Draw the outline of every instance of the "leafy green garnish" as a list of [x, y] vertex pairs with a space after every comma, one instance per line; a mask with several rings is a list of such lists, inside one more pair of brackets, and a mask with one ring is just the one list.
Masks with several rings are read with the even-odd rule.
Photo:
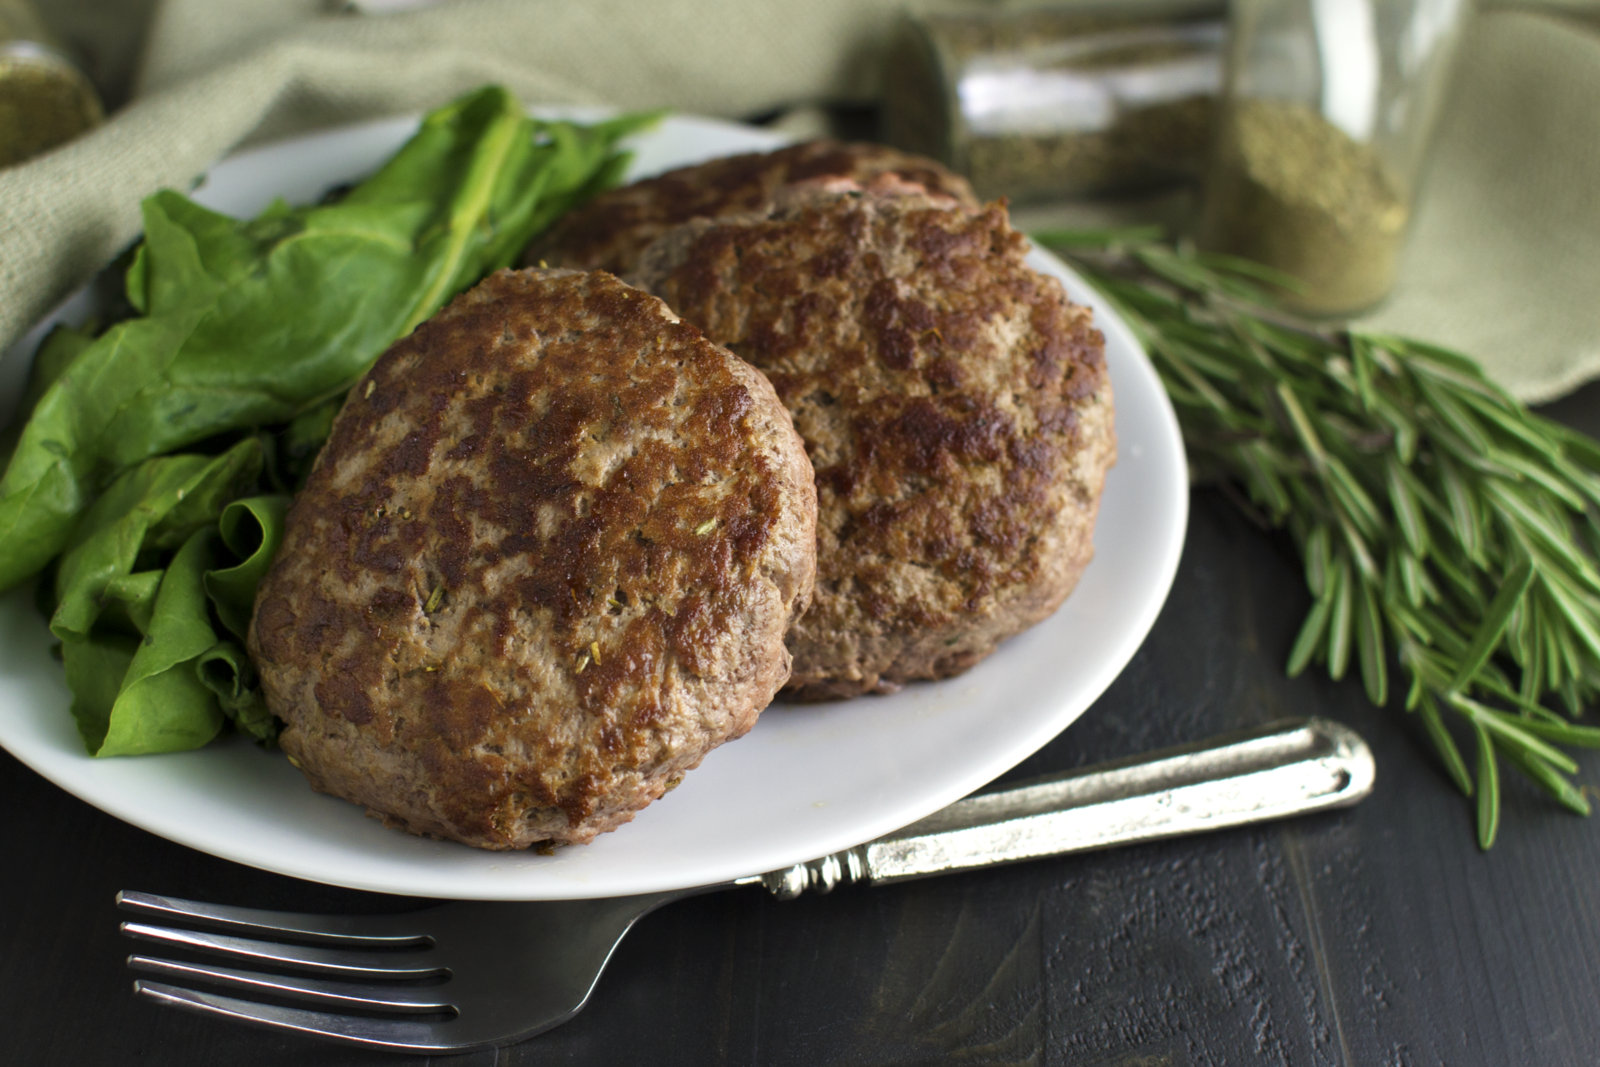
[[531, 236], [617, 171], [614, 141], [644, 120], [621, 120], [589, 129], [529, 119], [507, 92], [489, 87], [427, 116], [416, 135], [374, 175], [334, 204], [296, 209], [280, 204], [245, 222], [210, 211], [172, 191], [158, 192], [143, 204], [145, 240], [128, 274], [128, 298], [139, 312], [75, 354], [38, 399], [0, 484], [0, 590], [35, 573], [65, 546], [75, 520], [112, 476], [142, 460], [238, 429], [287, 422], [318, 402], [343, 393], [385, 348], [485, 274], [509, 264]]
[[[254, 486], [261, 469], [261, 443], [251, 437], [216, 457], [191, 452], [151, 458], [115, 480], [87, 511], [75, 537], [61, 557], [55, 572], [55, 606], [50, 625], [55, 636], [65, 642], [88, 637], [98, 622], [126, 622], [142, 634], [150, 623], [155, 585], [130, 582], [137, 575], [160, 571], [149, 562], [173, 551], [197, 533], [214, 525], [228, 500]], [[103, 618], [114, 607], [119, 612], [116, 620]]]
[[237, 563], [207, 571], [205, 578], [205, 588], [224, 627], [242, 641], [246, 635], [257, 586], [264, 577], [281, 541], [290, 498], [286, 493], [237, 499], [228, 504], [218, 517], [217, 526], [221, 542]]
[[[208, 555], [209, 531], [200, 531], [186, 541], [163, 572], [151, 609], [148, 627], [122, 672], [120, 685], [109, 707], [88, 704], [79, 693], [73, 707], [86, 745], [93, 755], [131, 755], [179, 750], [201, 746], [213, 738], [222, 726], [223, 716], [200, 677], [194, 663], [218, 641], [207, 616], [203, 577]], [[63, 641], [63, 653], [70, 680], [79, 661], [79, 641]], [[92, 633], [83, 643], [91, 646], [107, 638]]]
[[[1406, 674], [1404, 707], [1418, 716], [1453, 782], [1475, 798], [1478, 840], [1487, 849], [1499, 830], [1502, 759], [1571, 810], [1587, 814], [1590, 805], [1570, 779], [1577, 764], [1557, 746], [1600, 747], [1600, 728], [1571, 722], [1600, 692], [1600, 444], [1529, 410], [1489, 381], [1474, 362], [1459, 354], [1407, 338], [1325, 329], [1287, 318], [1272, 305], [1261, 283], [1277, 280], [1256, 264], [1169, 246], [1147, 231], [1038, 234], [1071, 261], [1115, 304], [1152, 357], [1176, 409], [1196, 473], [1245, 490], [1248, 508], [1265, 527], [1287, 528], [1299, 550], [1312, 603], [1287, 659], [1291, 676], [1318, 661], [1337, 679], [1354, 664], [1373, 704], [1389, 702], [1391, 660]], [[1476, 772], [1469, 771], [1456, 734], [1474, 742]]]
[[654, 115], [629, 116], [590, 126], [531, 119], [505, 90], [488, 86], [426, 116], [415, 135], [375, 173], [332, 202], [302, 208], [276, 202], [254, 219], [238, 220], [206, 209], [172, 191], [159, 192], [143, 203], [144, 238], [124, 275], [126, 299], [135, 313], [98, 335], [58, 329], [42, 349], [27, 394], [32, 405], [0, 482], [0, 590], [16, 585], [55, 562], [51, 627], [60, 640], [76, 716], [90, 750], [100, 754], [164, 751], [204, 744], [228, 717], [259, 738], [273, 731], [241, 645], [256, 585], [275, 549], [286, 498], [308, 468], [347, 389], [386, 348], [486, 274], [509, 265], [533, 237], [576, 204], [616, 181], [627, 161], [617, 141], [654, 121]]

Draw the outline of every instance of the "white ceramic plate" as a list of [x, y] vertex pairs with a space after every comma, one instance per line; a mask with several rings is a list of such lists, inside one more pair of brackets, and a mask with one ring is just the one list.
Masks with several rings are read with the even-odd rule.
[[[1125, 325], [1078, 278], [1052, 257], [1035, 252], [1035, 265], [1061, 277], [1076, 300], [1094, 305], [1115, 389], [1119, 460], [1107, 483], [1095, 538], [1098, 554], [1063, 609], [960, 678], [908, 687], [897, 695], [810, 706], [774, 706], [747, 736], [714, 752], [679, 788], [618, 831], [554, 855], [484, 852], [389, 831], [347, 802], [315, 794], [282, 756], [234, 739], [189, 754], [97, 760], [86, 757], [67, 708], [69, 701], [46, 629], [24, 589], [0, 600], [0, 744], [52, 782], [120, 819], [208, 853], [280, 873], [348, 887], [422, 896], [477, 899], [549, 899], [619, 895], [712, 883], [817, 857], [906, 825], [983, 785], [1032, 753], [1078, 717], [1109, 685], [1140, 645], [1165, 599], [1179, 559], [1187, 515], [1185, 460], [1175, 418], [1155, 373]], [[207, 205], [234, 213], [255, 212], [276, 195], [302, 201], [371, 170], [409, 135], [414, 122], [391, 121], [330, 132], [240, 153], [215, 167], [197, 195]], [[770, 134], [726, 123], [674, 117], [639, 141], [634, 174], [776, 144]], [[30, 339], [7, 357], [7, 407]]]

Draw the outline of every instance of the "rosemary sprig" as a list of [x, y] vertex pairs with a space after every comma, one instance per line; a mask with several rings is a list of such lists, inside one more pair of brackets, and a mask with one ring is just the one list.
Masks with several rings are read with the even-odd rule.
[[[1577, 765], [1564, 748], [1600, 746], [1600, 728], [1572, 722], [1600, 690], [1600, 443], [1536, 414], [1493, 384], [1469, 358], [1404, 337], [1319, 328], [1275, 310], [1268, 287], [1282, 281], [1255, 264], [1162, 243], [1150, 230], [1039, 233], [1035, 237], [1067, 258], [1113, 302], [1149, 352], [1177, 410], [1195, 474], [1244, 488], [1245, 506], [1266, 526], [1287, 529], [1299, 551], [1313, 602], [1287, 657], [1291, 677], [1316, 662], [1337, 680], [1354, 664], [1373, 703], [1389, 703], [1392, 664], [1405, 675], [1404, 708], [1418, 717], [1453, 781], [1475, 801], [1480, 847], [1491, 847], [1500, 821], [1500, 771], [1509, 765], [1573, 811], [1588, 814], [1589, 802], [1571, 781]], [[1465, 737], [1473, 741], [1474, 771], [1461, 751]]]

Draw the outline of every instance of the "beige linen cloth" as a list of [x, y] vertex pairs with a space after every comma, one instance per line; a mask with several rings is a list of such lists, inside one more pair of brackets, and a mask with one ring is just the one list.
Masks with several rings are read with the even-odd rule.
[[[905, 0], [455, 0], [383, 13], [341, 12], [325, 0], [155, 0], [131, 98], [102, 128], [44, 157], [0, 173], [0, 350], [7, 347], [137, 235], [140, 198], [162, 186], [183, 188], [235, 146], [320, 127], [429, 108], [483, 82], [500, 82], [529, 103], [597, 103], [738, 117], [791, 106], [871, 102], [879, 91], [884, 47]], [[1533, 10], [1496, 5], [1484, 9], [1467, 36], [1441, 123], [1401, 279], [1391, 299], [1362, 324], [1451, 345], [1473, 355], [1503, 384], [1530, 402], [1549, 399], [1600, 373], [1600, 27], [1593, 4], [1570, 0]], [[406, 7], [404, 0], [368, 0], [370, 8]]]

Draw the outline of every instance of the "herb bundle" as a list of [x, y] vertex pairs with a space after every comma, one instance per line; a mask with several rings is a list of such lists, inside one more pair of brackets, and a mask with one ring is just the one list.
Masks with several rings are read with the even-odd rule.
[[[1035, 235], [1071, 261], [1113, 302], [1148, 351], [1177, 410], [1195, 474], [1243, 487], [1249, 509], [1271, 528], [1287, 528], [1302, 558], [1312, 603], [1287, 659], [1291, 677], [1317, 662], [1336, 680], [1355, 664], [1373, 704], [1389, 703], [1392, 664], [1404, 675], [1404, 708], [1419, 717], [1455, 784], [1475, 799], [1478, 843], [1490, 848], [1499, 826], [1501, 767], [1520, 772], [1568, 808], [1587, 815], [1590, 805], [1570, 779], [1578, 766], [1563, 747], [1600, 747], [1600, 728], [1572, 722], [1600, 689], [1600, 443], [1527, 410], [1486, 378], [1474, 361], [1441, 348], [1401, 337], [1319, 328], [1284, 317], [1268, 295], [1281, 279], [1251, 262], [1166, 245], [1150, 230]], [[1463, 755], [1462, 740], [1470, 740], [1473, 764]]]

